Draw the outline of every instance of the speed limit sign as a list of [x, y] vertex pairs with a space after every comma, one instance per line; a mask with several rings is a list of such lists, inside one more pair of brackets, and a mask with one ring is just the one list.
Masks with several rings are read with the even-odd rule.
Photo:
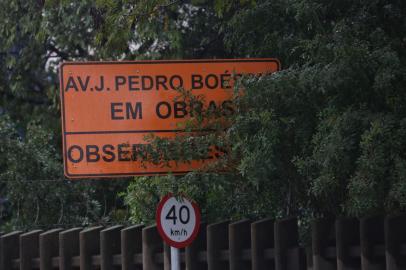
[[176, 197], [170, 194], [162, 199], [158, 205], [156, 216], [157, 227], [161, 236], [168, 245], [177, 248], [182, 248], [188, 246], [196, 237], [199, 231], [200, 223], [200, 212], [198, 206], [193, 202], [184, 197]]

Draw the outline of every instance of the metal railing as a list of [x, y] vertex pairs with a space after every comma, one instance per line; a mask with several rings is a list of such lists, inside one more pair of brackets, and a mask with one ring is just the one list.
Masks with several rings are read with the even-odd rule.
[[[188, 247], [181, 250], [182, 269], [195, 270], [223, 270], [227, 269], [238, 270], [256, 270], [275, 269], [279, 270], [306, 269], [322, 270], [339, 269], [386, 270], [406, 269], [406, 216], [392, 216], [386, 217], [371, 217], [362, 219], [344, 218], [333, 220], [315, 220], [312, 225], [312, 244], [308, 247], [299, 246], [298, 222], [296, 218], [288, 218], [280, 220], [265, 219], [257, 221], [243, 220], [231, 223], [227, 221], [207, 225], [203, 224], [196, 240]], [[50, 270], [55, 269], [67, 270], [74, 269], [88, 270], [93, 269], [109, 270], [116, 269], [142, 269], [147, 270], [170, 269], [170, 248], [163, 243], [155, 226], [145, 227], [141, 225], [126, 227], [119, 225], [105, 228], [101, 226], [87, 228], [55, 229], [47, 231], [38, 230], [27, 232], [17, 231], [2, 235], [0, 239], [0, 270], [21, 269], [21, 270], [36, 269]]]

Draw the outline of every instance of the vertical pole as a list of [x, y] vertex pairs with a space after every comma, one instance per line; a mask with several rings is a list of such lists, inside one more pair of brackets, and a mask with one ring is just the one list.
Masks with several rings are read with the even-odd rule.
[[8, 234], [4, 235], [1, 236], [0, 241], [1, 248], [0, 253], [0, 268], [1, 270], [5, 270], [12, 269], [13, 267], [13, 260], [18, 259], [20, 255], [19, 256], [20, 244], [19, 237], [22, 232], [20, 231], [15, 231]]
[[280, 220], [274, 223], [274, 236], [275, 258], [275, 270], [290, 270], [292, 269], [299, 270], [305, 269], [305, 258], [303, 253], [299, 246], [298, 241], [299, 236], [298, 233], [298, 224], [296, 218], [291, 217]]
[[121, 232], [121, 243], [122, 265], [122, 270], [130, 270], [141, 269], [142, 263], [142, 233], [143, 225], [136, 225], [123, 229]]
[[162, 241], [157, 230], [156, 226], [150, 226], [142, 229], [142, 264], [144, 270], [159, 270], [163, 268], [159, 264], [156, 260], [157, 253], [164, 253]]
[[73, 228], [59, 233], [59, 270], [70, 270], [74, 269], [72, 261], [73, 257], [79, 256], [80, 252], [79, 232], [83, 229], [79, 228]]
[[[228, 251], [229, 246], [228, 233], [228, 229], [229, 221], [224, 221], [214, 224], [210, 224], [207, 228], [207, 254], [208, 270], [222, 270], [229, 269], [228, 254], [224, 251]], [[225, 253], [228, 256], [224, 256]]]
[[[252, 270], [275, 270], [274, 255], [274, 220], [269, 218], [260, 220], [251, 224], [251, 246]], [[266, 250], [272, 251], [272, 257], [266, 256]]]
[[91, 227], [84, 230], [80, 232], [79, 236], [80, 256], [80, 270], [89, 270], [94, 269], [93, 264], [92, 257], [100, 254], [100, 232], [103, 228], [101, 225], [96, 227]]
[[384, 234], [384, 218], [381, 216], [374, 216], [361, 219], [360, 224], [360, 236], [361, 258], [361, 270], [382, 270], [386, 269], [385, 253], [378, 254], [375, 250], [379, 247], [384, 247], [385, 243]]
[[181, 270], [180, 263], [180, 250], [174, 247], [171, 247], [171, 270]]
[[121, 225], [118, 225], [105, 229], [100, 232], [100, 248], [101, 266], [101, 270], [113, 269], [113, 256], [117, 254], [121, 254], [121, 238], [120, 236], [122, 227]]
[[39, 243], [40, 269], [43, 270], [50, 270], [54, 269], [52, 265], [52, 258], [60, 256], [59, 255], [59, 233], [63, 230], [61, 229], [54, 229], [41, 234], [40, 233], [39, 239]]
[[[313, 264], [313, 270], [333, 270], [337, 269], [336, 248], [336, 242], [335, 223], [333, 219], [320, 219], [312, 221], [312, 242]], [[328, 254], [327, 250], [334, 250], [332, 254]]]
[[207, 270], [207, 260], [202, 260], [202, 258], [199, 258], [199, 253], [203, 253], [204, 252], [205, 257], [206, 255], [206, 243], [207, 245], [206, 228], [207, 224], [201, 222], [200, 227], [200, 231], [196, 239], [197, 240], [194, 240], [192, 244], [185, 248], [185, 269], [190, 270]]
[[43, 232], [40, 230], [36, 230], [34, 231], [28, 232], [24, 234], [20, 235], [20, 270], [28, 270], [33, 269], [33, 259], [39, 257], [39, 235]]
[[355, 256], [350, 253], [350, 246], [360, 246], [360, 224], [358, 218], [340, 218], [336, 220], [336, 243], [337, 265], [337, 270], [344, 270], [361, 269], [361, 258], [358, 254]]
[[387, 216], [384, 223], [385, 243], [386, 267], [387, 270], [394, 270], [403, 269], [404, 265], [406, 265], [406, 260], [405, 256], [401, 252], [401, 246], [406, 240], [406, 232], [404, 228], [406, 227], [406, 215], [397, 215], [395, 216]]
[[242, 270], [251, 269], [251, 264], [249, 258], [244, 257], [244, 251], [251, 250], [250, 228], [250, 224], [251, 224], [250, 220], [246, 219], [242, 220], [236, 222], [229, 225], [229, 254], [230, 268], [228, 269], [235, 270]]

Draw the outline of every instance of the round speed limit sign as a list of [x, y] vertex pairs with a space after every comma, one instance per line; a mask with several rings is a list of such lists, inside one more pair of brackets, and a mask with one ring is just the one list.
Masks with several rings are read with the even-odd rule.
[[176, 197], [170, 194], [161, 199], [157, 209], [156, 216], [157, 227], [161, 236], [168, 245], [177, 248], [182, 248], [188, 246], [196, 237], [199, 231], [200, 223], [200, 212], [198, 206], [193, 202], [183, 197]]

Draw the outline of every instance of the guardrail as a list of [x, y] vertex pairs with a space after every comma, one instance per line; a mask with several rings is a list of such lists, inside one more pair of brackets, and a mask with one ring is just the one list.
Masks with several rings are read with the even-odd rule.
[[[231, 223], [227, 221], [207, 225], [203, 224], [197, 238], [192, 245], [181, 251], [182, 268], [190, 270], [223, 270], [227, 269], [238, 270], [263, 270], [267, 269], [288, 270], [314, 269], [312, 270], [348, 269], [377, 270], [384, 269], [391, 270], [406, 269], [406, 216], [393, 216], [389, 217], [373, 217], [361, 219], [349, 218], [342, 218], [335, 220], [315, 220], [312, 225], [312, 245], [308, 247], [299, 246], [298, 222], [296, 218], [288, 218], [280, 220], [265, 219], [257, 221], [243, 220]], [[147, 270], [170, 269], [170, 248], [162, 242], [155, 225], [147, 227], [139, 225], [129, 227], [117, 226], [105, 228], [100, 226], [87, 228], [55, 229], [47, 231], [36, 230], [28, 232], [16, 231], [0, 236], [0, 270], [21, 269], [21, 270], [36, 269], [48, 270], [55, 269], [67, 270], [76, 269], [86, 270], [95, 269], [107, 270], [118, 269], [128, 270], [142, 269]]]

